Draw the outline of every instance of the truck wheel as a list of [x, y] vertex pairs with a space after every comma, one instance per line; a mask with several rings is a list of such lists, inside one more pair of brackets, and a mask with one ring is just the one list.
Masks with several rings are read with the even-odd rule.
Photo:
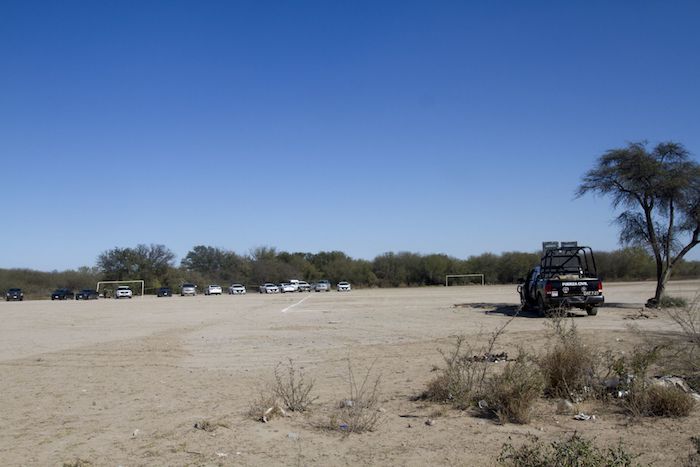
[[585, 308], [587, 315], [592, 316], [596, 316], [598, 312], [598, 311], [597, 307], [589, 306]]

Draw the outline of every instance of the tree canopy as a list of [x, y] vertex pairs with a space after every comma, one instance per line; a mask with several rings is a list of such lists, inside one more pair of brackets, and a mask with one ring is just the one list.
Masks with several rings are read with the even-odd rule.
[[690, 158], [690, 154], [682, 144], [674, 142], [661, 143], [650, 149], [645, 142], [629, 144], [623, 148], [609, 150], [600, 156], [595, 166], [585, 174], [577, 192], [578, 197], [590, 193], [609, 197], [614, 208], [623, 211], [615, 218], [621, 229], [619, 239], [622, 245], [646, 247], [655, 260], [657, 285], [655, 294], [649, 303], [656, 304], [660, 300], [673, 270], [688, 252], [700, 242], [700, 165]]

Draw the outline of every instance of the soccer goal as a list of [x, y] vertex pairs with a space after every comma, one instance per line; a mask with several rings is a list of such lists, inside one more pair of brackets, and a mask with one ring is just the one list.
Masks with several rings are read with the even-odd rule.
[[[114, 281], [98, 281], [97, 283], [96, 290], [99, 294], [101, 286], [112, 284], [115, 289], [118, 285], [125, 284], [123, 285], [134, 284], [140, 284], [140, 295], [143, 296], [145, 288], [145, 280], [116, 280]], [[107, 287], [103, 287], [103, 290], [107, 289]]]
[[452, 278], [452, 285], [468, 285], [475, 282], [475, 280], [479, 280], [482, 286], [485, 284], [484, 279], [484, 274], [475, 273], [473, 274], [452, 274], [446, 275], [445, 286], [449, 286]]

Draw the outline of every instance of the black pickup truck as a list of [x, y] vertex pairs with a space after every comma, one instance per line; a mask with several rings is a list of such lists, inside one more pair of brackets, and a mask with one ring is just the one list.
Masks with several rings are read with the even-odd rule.
[[588, 315], [596, 315], [599, 307], [604, 303], [603, 288], [602, 282], [598, 277], [593, 253], [591, 247], [579, 246], [574, 242], [543, 242], [543, 254], [539, 265], [530, 270], [526, 278], [521, 279], [517, 289], [524, 309], [536, 308], [543, 314], [548, 315], [552, 310], [578, 308], [586, 311]]

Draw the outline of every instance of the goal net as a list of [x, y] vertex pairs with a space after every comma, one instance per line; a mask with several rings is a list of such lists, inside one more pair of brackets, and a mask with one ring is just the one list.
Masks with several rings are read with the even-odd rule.
[[116, 280], [114, 281], [98, 281], [97, 283], [96, 290], [99, 294], [102, 289], [103, 296], [107, 297], [109, 295], [113, 296], [116, 289], [119, 285], [125, 285], [136, 284], [136, 286], [131, 288], [136, 295], [137, 291], [132, 289], [140, 289], [140, 296], [144, 296], [145, 284], [145, 280]]
[[456, 285], [470, 285], [479, 284], [483, 286], [485, 284], [484, 279], [484, 274], [476, 273], [472, 274], [452, 274], [446, 275], [445, 282], [445, 286]]

